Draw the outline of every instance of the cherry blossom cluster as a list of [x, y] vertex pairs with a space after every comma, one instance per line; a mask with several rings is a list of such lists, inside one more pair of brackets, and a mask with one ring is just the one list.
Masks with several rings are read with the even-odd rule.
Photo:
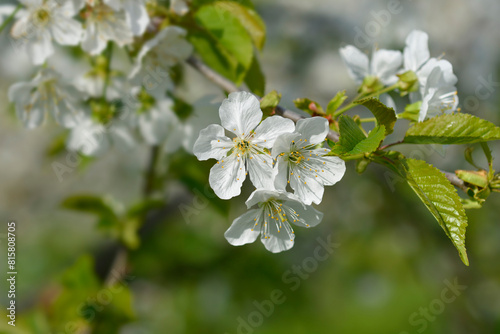
[[[19, 0], [23, 8], [17, 12], [11, 34], [17, 47], [24, 50], [38, 70], [31, 81], [14, 83], [9, 90], [9, 100], [14, 103], [17, 116], [28, 129], [40, 126], [49, 114], [59, 125], [70, 130], [66, 144], [69, 149], [92, 157], [105, 152], [112, 144], [127, 149], [136, 143], [135, 132], [147, 143], [153, 145], [163, 144], [165, 151], [172, 152], [182, 145], [188, 146], [182, 135], [190, 128], [189, 122], [183, 122], [173, 111], [173, 100], [164, 93], [173, 87], [168, 70], [191, 55], [193, 47], [186, 39], [187, 32], [182, 28], [172, 25], [159, 27], [149, 17], [145, 0]], [[56, 44], [64, 46], [80, 46], [83, 52], [92, 57], [91, 69], [83, 74], [68, 78], [61, 73], [59, 67], [52, 68], [49, 61], [57, 54]], [[126, 70], [118, 71], [111, 69], [110, 58], [104, 55], [111, 42], [121, 47], [139, 47], [137, 54], [131, 57], [132, 65]], [[171, 11], [177, 15], [185, 15], [188, 9], [185, 1], [171, 1]], [[9, 5], [0, 5], [0, 13], [11, 13], [16, 9]]]
[[[374, 51], [370, 61], [367, 55], [352, 45], [341, 48], [340, 53], [351, 77], [360, 85], [362, 90], [374, 91], [381, 90], [385, 87], [395, 85], [399, 80], [408, 86], [397, 86], [402, 91], [409, 92], [410, 103], [420, 103], [418, 121], [422, 122], [426, 119], [445, 113], [452, 113], [457, 110], [458, 100], [456, 87], [457, 79], [453, 72], [452, 64], [447, 60], [430, 56], [428, 45], [428, 36], [425, 32], [414, 30], [408, 36], [406, 40], [406, 46], [403, 53], [396, 50], [379, 49]], [[389, 95], [381, 95], [381, 101], [389, 106], [396, 107]]]
[[247, 174], [255, 189], [246, 202], [248, 208], [258, 206], [234, 220], [224, 236], [233, 245], [241, 245], [253, 242], [260, 236], [265, 248], [274, 253], [290, 249], [294, 243], [295, 235], [291, 224], [303, 227], [311, 227], [319, 224], [323, 217], [322, 213], [313, 208], [311, 204], [319, 204], [322, 199], [325, 186], [333, 185], [341, 180], [345, 172], [345, 162], [337, 157], [326, 155], [330, 151], [323, 146], [330, 127], [326, 118], [316, 117], [299, 120], [296, 125], [291, 120], [275, 115], [262, 120], [263, 116], [259, 101], [254, 95], [246, 92], [231, 93], [218, 110], [222, 125], [214, 124], [210, 125], [201, 131], [193, 150], [199, 160], [217, 159], [217, 163], [210, 169], [209, 182], [216, 195], [222, 199], [229, 199], [239, 195]]

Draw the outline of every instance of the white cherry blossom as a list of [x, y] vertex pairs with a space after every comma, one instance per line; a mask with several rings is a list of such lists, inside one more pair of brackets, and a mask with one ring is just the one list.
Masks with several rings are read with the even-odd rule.
[[406, 40], [406, 46], [404, 50], [404, 72], [411, 70], [417, 75], [419, 83], [419, 91], [410, 93], [410, 99], [412, 103], [419, 101], [421, 101], [427, 86], [427, 79], [435, 67], [440, 67], [442, 70], [443, 79], [448, 83], [453, 85], [456, 83], [457, 79], [453, 72], [452, 64], [447, 60], [435, 58], [431, 58], [428, 46], [428, 36], [424, 31], [414, 30], [408, 36]]
[[82, 44], [82, 49], [92, 55], [100, 54], [106, 47], [108, 41], [113, 41], [122, 47], [133, 42], [132, 26], [127, 21], [126, 16], [124, 11], [117, 11], [110, 6], [98, 0], [87, 0], [87, 6], [84, 14], [85, 18], [85, 27]]
[[135, 142], [126, 124], [117, 120], [107, 124], [100, 123], [88, 113], [79, 113], [78, 121], [76, 126], [72, 128], [65, 144], [69, 150], [75, 151], [87, 156], [98, 156], [104, 154], [113, 144], [124, 151], [133, 147]]
[[77, 45], [81, 42], [83, 32], [81, 24], [71, 17], [76, 15], [80, 9], [83, 3], [80, 1], [67, 1], [62, 3], [55, 0], [19, 0], [27, 8], [19, 13], [20, 18], [15, 23], [12, 28], [11, 33], [16, 42], [16, 46], [26, 50], [30, 58], [35, 65], [40, 65], [44, 63], [48, 57], [54, 53], [53, 40], [62, 45]]
[[440, 115], [444, 113], [453, 113], [457, 108], [459, 100], [458, 101], [457, 91], [453, 81], [451, 82], [446, 79], [444, 71], [439, 67], [435, 67], [429, 75], [425, 89], [418, 121], [421, 122], [425, 119]]
[[172, 11], [178, 15], [182, 16], [188, 13], [189, 11], [189, 7], [186, 1], [187, 0], [171, 0], [170, 3], [170, 7]]
[[80, 107], [79, 105], [80, 101], [83, 97], [74, 87], [64, 82], [59, 74], [53, 70], [47, 68], [42, 70], [29, 82], [20, 82], [11, 86], [9, 90], [9, 100], [15, 103], [17, 117], [24, 123], [27, 128], [34, 128], [40, 126], [44, 120], [47, 113], [50, 113], [56, 122], [67, 128], [75, 126], [77, 123], [76, 116]]
[[[193, 151], [199, 160], [215, 159], [219, 160], [210, 171], [209, 182], [215, 193], [222, 199], [229, 199], [240, 194], [242, 184], [246, 177], [248, 171], [251, 180], [256, 188], [267, 188], [272, 185], [273, 159], [269, 152], [278, 136], [282, 134], [292, 132], [294, 128], [293, 121], [277, 116], [270, 117], [261, 122], [263, 114], [260, 108], [259, 100], [252, 94], [245, 92], [230, 93], [228, 99], [224, 100], [219, 110], [219, 114], [222, 125], [213, 124], [203, 129], [194, 145]], [[234, 134], [232, 139], [226, 136], [224, 129]]]
[[276, 189], [285, 190], [288, 183], [295, 192], [295, 194], [304, 204], [309, 205], [312, 203], [319, 204], [322, 199], [324, 191], [324, 186], [333, 185], [342, 179], [346, 169], [344, 161], [338, 157], [330, 156], [326, 156], [328, 149], [321, 148], [329, 129], [328, 122], [326, 119], [319, 117], [314, 117], [308, 119], [298, 120], [295, 132], [279, 136], [272, 150], [272, 156], [277, 158], [274, 172]]
[[[231, 245], [238, 246], [254, 242], [260, 234], [261, 236], [261, 241], [268, 250], [273, 253], [278, 253], [293, 248], [295, 236], [291, 223], [301, 227], [313, 227], [319, 224], [323, 218], [323, 214], [312, 207], [306, 206], [302, 203], [293, 195], [283, 192], [272, 190], [257, 189], [250, 196], [246, 203], [247, 207], [249, 211], [234, 220], [231, 226], [225, 233], [225, 237]], [[249, 209], [256, 205], [259, 205], [256, 209]]]
[[357, 84], [361, 84], [366, 77], [375, 77], [384, 85], [389, 86], [397, 82], [398, 79], [396, 75], [401, 67], [403, 59], [401, 52], [399, 51], [380, 49], [374, 51], [370, 62], [367, 55], [352, 45], [348, 45], [340, 49], [340, 54], [342, 59], [347, 67], [349, 75], [355, 80]]
[[150, 22], [150, 19], [146, 7], [145, 0], [103, 0], [104, 3], [116, 11], [124, 11], [126, 20], [129, 25], [134, 36], [138, 36], [142, 35], [145, 31]]
[[186, 39], [187, 31], [181, 28], [176, 26], [168, 26], [162, 30], [154, 37], [145, 43], [137, 56], [135, 65], [131, 71], [130, 77], [133, 78], [139, 75], [143, 75], [156, 70], [159, 68], [165, 71], [169, 68], [183, 61], [189, 57], [193, 51], [193, 47]]

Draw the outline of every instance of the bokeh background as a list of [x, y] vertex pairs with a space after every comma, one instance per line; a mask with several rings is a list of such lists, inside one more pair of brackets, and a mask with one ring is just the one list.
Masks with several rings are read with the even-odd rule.
[[[180, 151], [161, 163], [169, 170], [166, 191], [169, 204], [161, 218], [141, 234], [141, 247], [131, 253], [129, 286], [132, 297], [132, 309], [125, 325], [118, 328], [112, 314], [102, 311], [92, 320], [103, 324], [101, 333], [147, 334], [152, 333], [259, 333], [266, 334], [381, 333], [500, 333], [500, 196], [491, 196], [482, 210], [470, 210], [466, 243], [471, 267], [462, 264], [455, 249], [431, 215], [404, 183], [395, 181], [382, 167], [372, 166], [360, 177], [350, 162], [343, 182], [328, 189], [319, 210], [325, 213], [324, 221], [314, 229], [297, 231], [296, 245], [289, 252], [269, 254], [259, 242], [242, 247], [231, 247], [222, 236], [233, 219], [245, 211], [244, 202], [251, 189], [248, 183], [242, 196], [230, 201], [211, 200], [210, 193], [203, 195], [212, 163], [201, 163], [185, 152]], [[255, 0], [256, 7], [267, 25], [268, 39], [261, 60], [267, 79], [267, 90], [276, 89], [283, 94], [282, 105], [293, 109], [293, 98], [307, 97], [326, 104], [338, 90], [347, 89], [351, 97], [356, 90], [338, 55], [338, 47], [365, 39], [369, 44], [359, 46], [370, 52], [371, 45], [387, 48], [403, 49], [405, 36], [414, 28], [429, 32], [431, 55], [438, 56], [445, 53], [459, 79], [458, 88], [462, 109], [500, 125], [500, 2], [492, 0], [397, 1], [401, 13], [384, 15], [393, 1], [349, 0]], [[70, 268], [87, 256], [93, 257], [96, 274], [101, 277], [116, 250], [113, 241], [95, 230], [95, 217], [63, 210], [60, 205], [63, 199], [75, 193], [106, 194], [125, 204], [132, 203], [141, 197], [142, 175], [148, 156], [147, 148], [140, 146], [130, 152], [113, 151], [101, 158], [81, 165], [59, 182], [51, 166], [54, 161], [64, 162], [65, 156], [47, 154], [61, 130], [51, 124], [31, 131], [24, 129], [13, 113], [6, 96], [9, 85], [30, 76], [28, 61], [11, 47], [4, 32], [0, 38], [0, 221], [17, 221], [18, 326], [14, 329], [7, 326], [2, 305], [0, 333], [50, 333], [48, 325], [53, 301], [61, 292], [61, 283]], [[406, 146], [401, 149], [409, 156], [428, 160], [441, 169], [450, 170], [469, 168], [463, 158], [464, 147], [433, 147]], [[223, 97], [220, 91], [187, 67], [183, 97], [194, 103], [207, 96]], [[337, 244], [336, 251], [301, 278], [289, 271], [309, 261], [320, 242], [329, 236]], [[273, 311], [259, 317], [257, 304], [270, 299], [274, 290], [282, 290], [284, 302], [273, 306]], [[439, 302], [448, 282], [455, 282], [466, 287], [451, 303]], [[203, 102], [203, 112], [214, 116], [202, 120], [208, 124], [216, 121], [217, 106]], [[5, 269], [6, 236], [1, 234], [1, 264]], [[90, 296], [73, 294], [76, 307]], [[3, 280], [0, 303], [6, 305], [6, 284]], [[492, 144], [498, 170], [499, 144]], [[402, 126], [391, 138], [398, 138], [405, 131]], [[68, 317], [75, 316], [78, 310], [69, 308]], [[180, 208], [192, 208], [188, 218]], [[432, 308], [427, 318], [419, 312]], [[126, 305], [126, 298], [116, 303]]]

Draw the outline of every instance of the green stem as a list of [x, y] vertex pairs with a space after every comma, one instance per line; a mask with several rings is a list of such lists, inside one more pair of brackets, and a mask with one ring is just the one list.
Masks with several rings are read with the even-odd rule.
[[160, 154], [160, 146], [156, 145], [151, 147], [150, 156], [149, 162], [145, 174], [145, 181], [143, 191], [143, 196], [146, 200], [150, 197], [154, 190], [154, 185], [156, 178], [156, 168], [159, 160]]
[[372, 118], [368, 118], [360, 119], [361, 124], [362, 123], [375, 122], [376, 122], [376, 118], [374, 117]]
[[12, 13], [4, 22], [0, 27], [0, 34], [1, 34], [5, 27], [13, 20], [15, 16], [22, 7], [22, 6], [23, 5], [19, 4]]
[[[336, 118], [341, 115], [345, 112], [354, 107], [358, 105], [357, 101], [359, 100], [360, 96], [359, 94], [358, 96], [347, 105], [343, 108], [340, 109], [333, 114], [334, 118]], [[399, 86], [398, 82], [397, 83], [393, 85], [385, 88], [379, 91], [373, 93], [366, 96], [363, 96], [363, 99], [366, 99], [379, 96], [380, 95], [394, 90], [398, 88]]]
[[102, 97], [105, 102], [107, 99], [107, 91], [109, 86], [110, 80], [111, 64], [113, 52], [113, 43], [111, 42], [110, 41], [105, 51], [105, 55], [107, 60], [105, 72], [105, 77], [103, 87]]

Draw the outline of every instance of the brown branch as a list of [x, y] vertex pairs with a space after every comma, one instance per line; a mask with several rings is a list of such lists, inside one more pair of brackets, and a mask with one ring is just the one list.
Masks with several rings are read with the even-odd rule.
[[[236, 85], [213, 70], [198, 59], [192, 56], [187, 59], [187, 63], [197, 70], [207, 78], [214, 83], [227, 92], [235, 92], [240, 91]], [[280, 106], [277, 106], [276, 113], [277, 114], [290, 119], [296, 122], [304, 117], [296, 112], [288, 110]], [[465, 192], [467, 191], [464, 181], [460, 179], [453, 173], [443, 171], [443, 172], [451, 183]], [[339, 134], [330, 130], [327, 138], [337, 143], [339, 139]]]

